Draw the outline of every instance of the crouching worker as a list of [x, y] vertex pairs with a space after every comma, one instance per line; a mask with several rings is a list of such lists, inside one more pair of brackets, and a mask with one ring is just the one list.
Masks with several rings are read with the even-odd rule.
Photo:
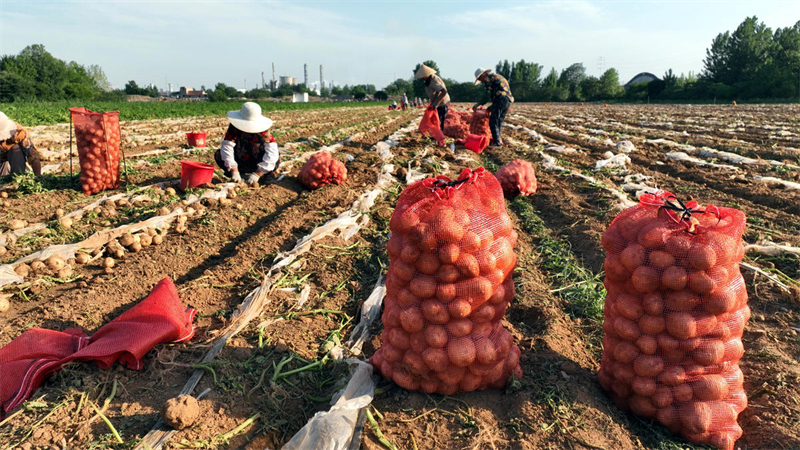
[[274, 177], [280, 163], [279, 150], [274, 138], [267, 130], [272, 126], [272, 120], [262, 115], [261, 107], [253, 102], [245, 102], [240, 111], [232, 111], [227, 113], [230, 123], [222, 142], [221, 147], [215, 154], [215, 160], [219, 167], [225, 171], [225, 175], [237, 183], [244, 181], [249, 185], [264, 184], [270, 177]]
[[27, 165], [29, 162], [35, 176], [41, 176], [41, 165], [39, 153], [33, 145], [28, 132], [19, 124], [9, 119], [4, 113], [0, 112], [0, 176], [19, 173], [24, 173], [28, 172]]

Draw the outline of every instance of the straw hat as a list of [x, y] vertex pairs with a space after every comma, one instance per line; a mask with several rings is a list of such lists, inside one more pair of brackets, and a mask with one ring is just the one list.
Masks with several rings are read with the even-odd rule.
[[476, 80], [475, 83], [476, 85], [480, 83], [481, 82], [479, 79], [482, 74], [486, 73], [491, 71], [491, 69], [478, 68], [475, 72], [475, 76]]
[[4, 141], [15, 135], [17, 124], [11, 120], [2, 112], [0, 112], [0, 141]]
[[260, 133], [270, 128], [272, 124], [272, 120], [263, 116], [261, 108], [257, 103], [251, 102], [245, 102], [240, 111], [231, 111], [227, 113], [227, 116], [234, 127], [246, 133]]
[[436, 70], [432, 69], [432, 68], [427, 66], [424, 64], [422, 64], [415, 74], [415, 78], [419, 79], [423, 79], [427, 77], [437, 73]]

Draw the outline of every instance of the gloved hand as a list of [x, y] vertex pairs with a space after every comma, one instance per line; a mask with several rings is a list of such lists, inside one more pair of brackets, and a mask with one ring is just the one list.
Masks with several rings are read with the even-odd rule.
[[232, 175], [232, 181], [235, 183], [240, 183], [242, 182], [242, 178], [239, 172], [238, 171], [234, 171]]
[[254, 172], [250, 174], [249, 174], [247, 179], [246, 182], [247, 184], [252, 186], [257, 185], [261, 177], [261, 176], [258, 172]]

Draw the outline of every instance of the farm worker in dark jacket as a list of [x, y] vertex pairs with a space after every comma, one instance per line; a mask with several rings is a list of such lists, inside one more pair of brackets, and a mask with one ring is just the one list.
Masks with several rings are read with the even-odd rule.
[[18, 123], [11, 120], [4, 113], [0, 112], [0, 175], [6, 175], [27, 172], [27, 165], [29, 162], [36, 176], [41, 176], [41, 169], [40, 154], [31, 141], [28, 131]]
[[[496, 147], [502, 146], [501, 130], [503, 122], [511, 104], [514, 100], [508, 82], [502, 75], [494, 73], [490, 69], [478, 68], [475, 73], [476, 80], [475, 84], [482, 83], [485, 90], [489, 91], [492, 103], [489, 109], [490, 113], [489, 123], [492, 135], [493, 143], [489, 146]], [[473, 110], [486, 103], [486, 101], [474, 104]]]
[[445, 85], [442, 79], [436, 75], [436, 71], [430, 67], [422, 64], [415, 74], [415, 78], [422, 79], [425, 85], [426, 93], [430, 100], [430, 106], [437, 110], [438, 115], [440, 122], [440, 127], [443, 131], [444, 125], [444, 120], [449, 108], [450, 98]]
[[267, 178], [278, 168], [280, 161], [278, 146], [273, 136], [266, 131], [272, 126], [272, 120], [262, 115], [261, 107], [253, 102], [245, 102], [240, 111], [231, 111], [227, 113], [230, 123], [222, 142], [221, 147], [215, 154], [215, 159], [219, 167], [225, 171], [225, 175], [237, 183], [244, 181], [250, 185], [266, 182]]

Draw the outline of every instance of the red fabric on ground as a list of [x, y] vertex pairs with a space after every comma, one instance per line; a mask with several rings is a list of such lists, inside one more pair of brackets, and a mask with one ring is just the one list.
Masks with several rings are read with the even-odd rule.
[[148, 297], [103, 327], [90, 337], [77, 328], [58, 331], [36, 328], [28, 329], [0, 350], [0, 417], [19, 406], [32, 395], [42, 382], [68, 362], [94, 360], [103, 369], [108, 368], [116, 361], [131, 369], [139, 370], [143, 368], [141, 358], [156, 345], [165, 342], [178, 342], [190, 339], [194, 333], [193, 321], [196, 311], [182, 306], [175, 286], [169, 278], [165, 278], [155, 286]]

